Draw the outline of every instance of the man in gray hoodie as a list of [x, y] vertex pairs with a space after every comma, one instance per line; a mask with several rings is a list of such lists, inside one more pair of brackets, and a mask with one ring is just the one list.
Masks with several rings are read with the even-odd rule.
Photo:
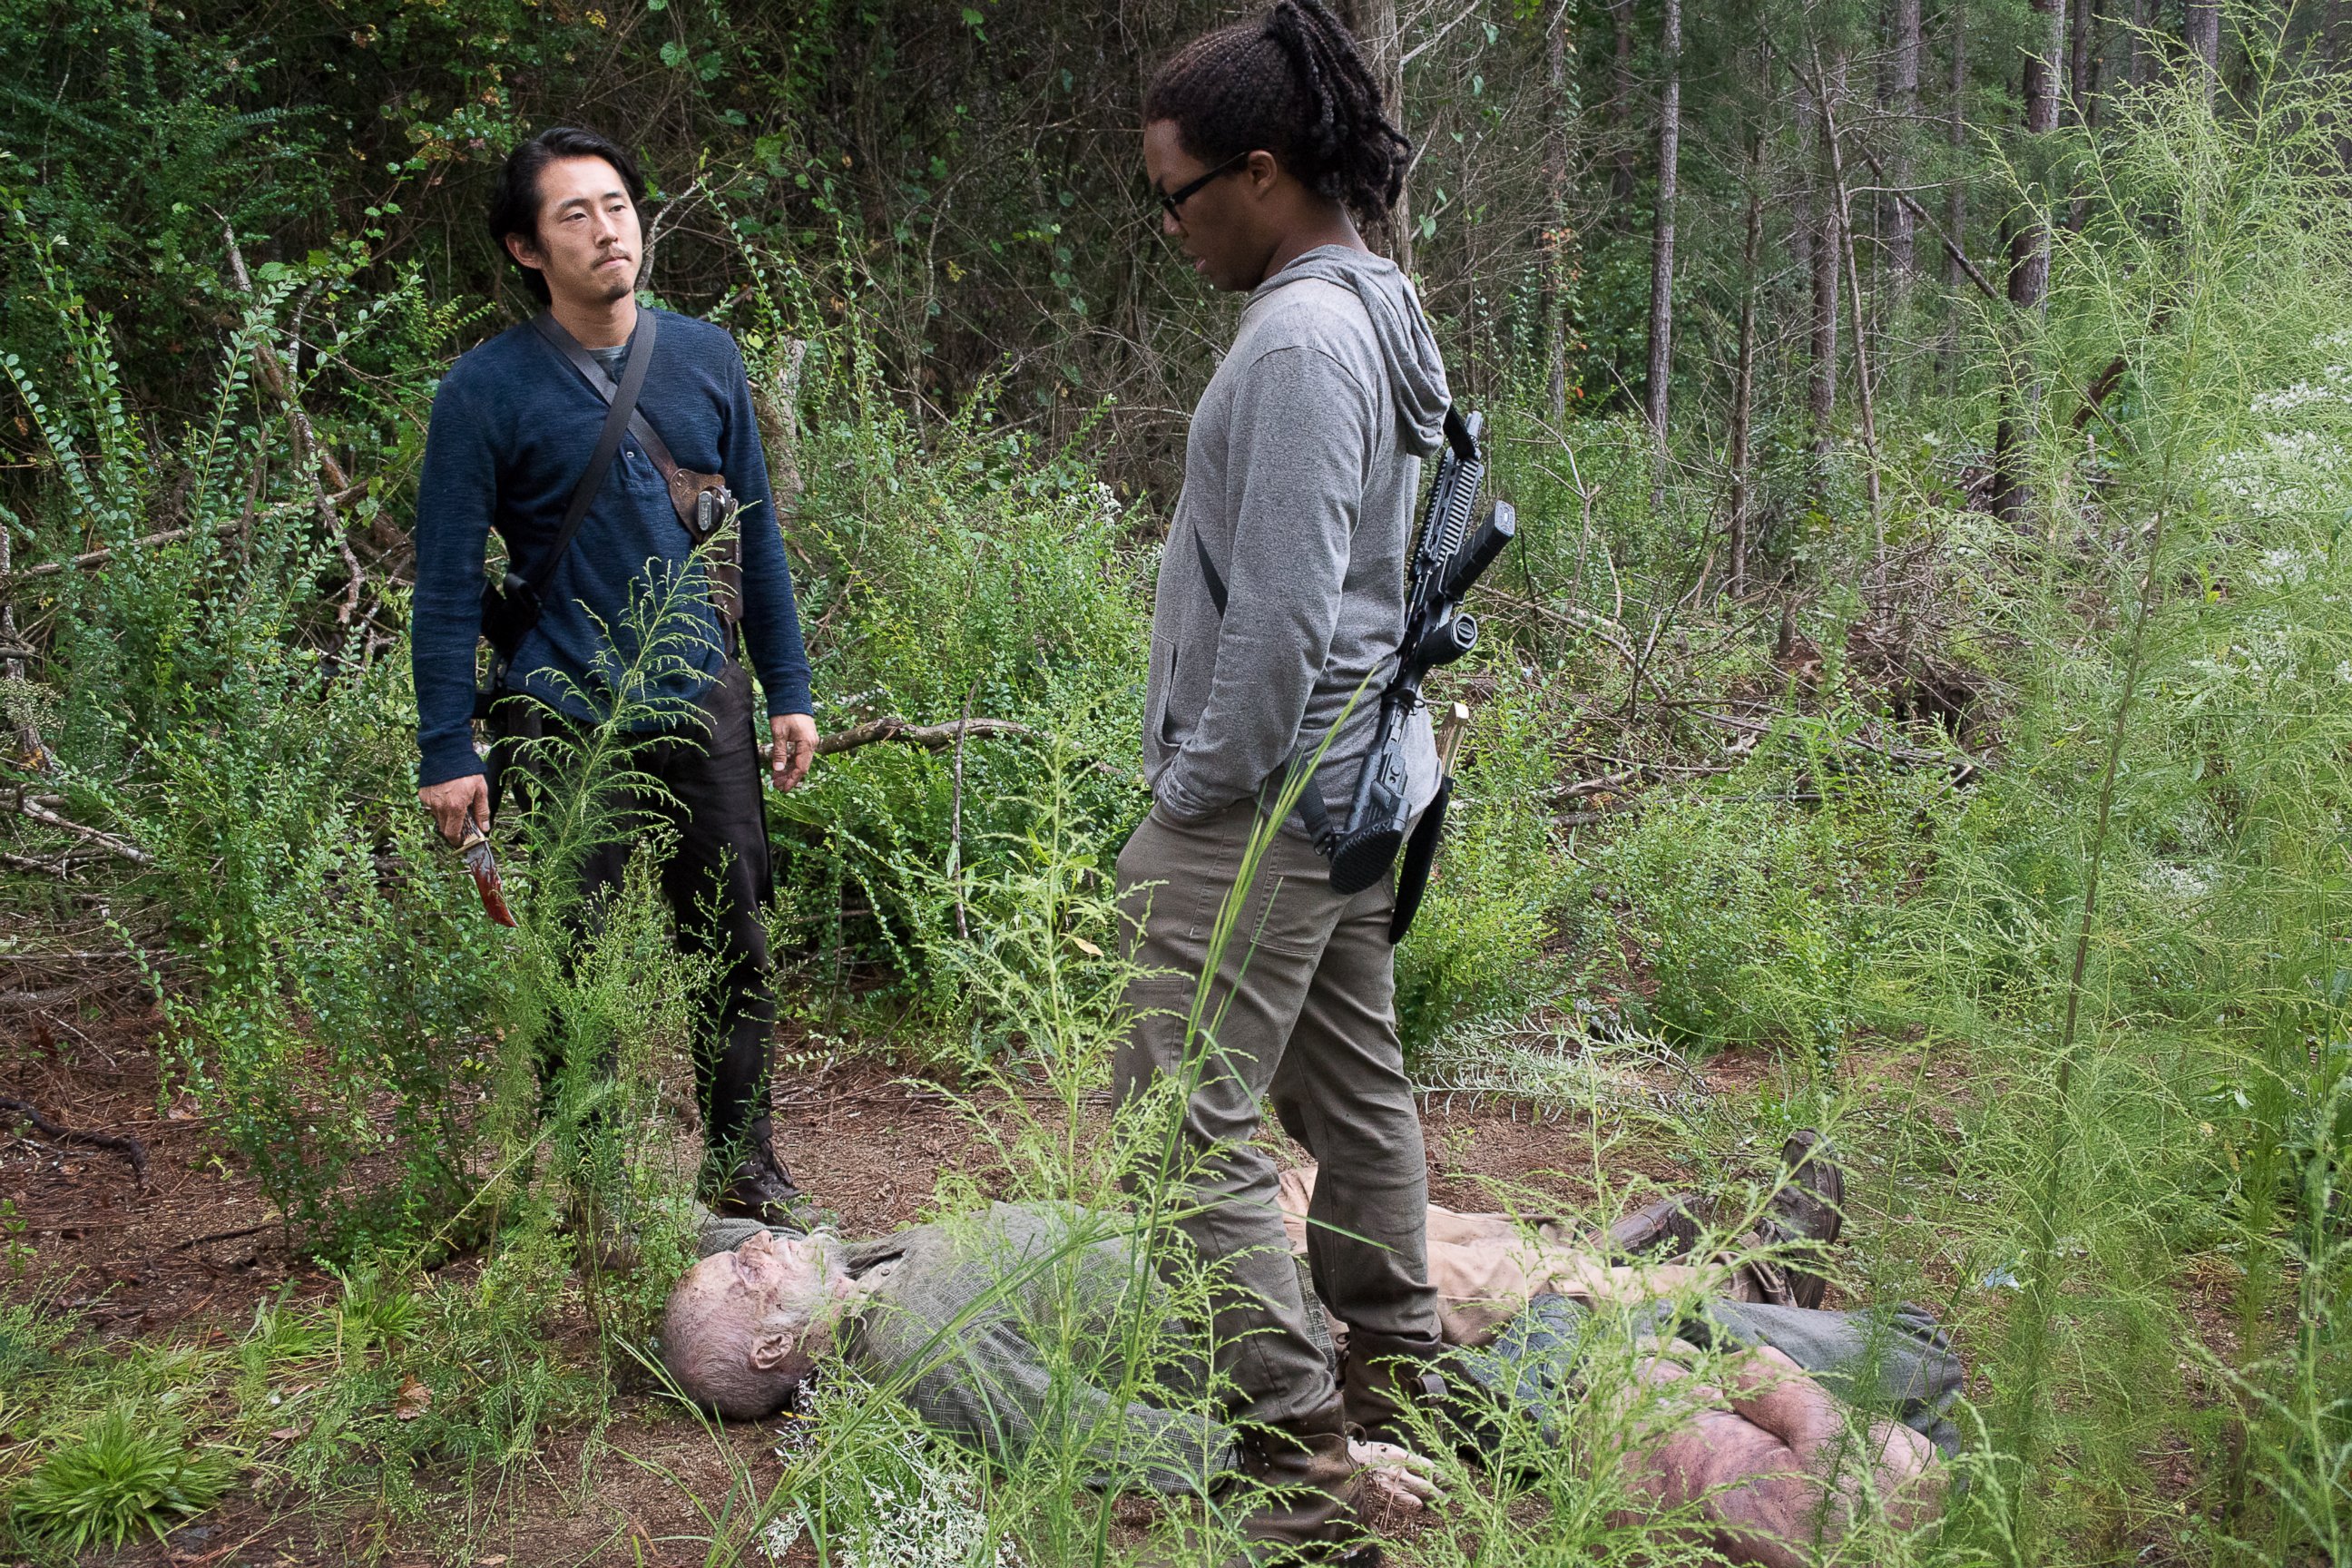
[[[1291, 770], [1308, 766], [1330, 812], [1343, 821], [1404, 626], [1406, 571], [1423, 460], [1437, 450], [1449, 398], [1442, 361], [1408, 279], [1363, 244], [1349, 212], [1377, 218], [1397, 197], [1407, 152], [1349, 36], [1320, 0], [1280, 0], [1265, 16], [1211, 32], [1171, 58], [1147, 91], [1144, 155], [1170, 236], [1213, 286], [1249, 294], [1236, 339], [1199, 403], [1189, 433], [1184, 484], [1160, 567], [1146, 702], [1144, 765], [1156, 802], [1118, 862], [1131, 952], [1151, 973], [1129, 990], [1137, 1021], [1114, 1068], [1123, 1098], [1173, 1079], [1185, 1132], [1160, 1177], [1187, 1212], [1181, 1226], [1228, 1283], [1213, 1329], [1246, 1431], [1245, 1461], [1295, 1499], [1258, 1521], [1270, 1562], [1360, 1550], [1348, 1503], [1347, 1427], [1379, 1440], [1393, 1435], [1401, 1394], [1420, 1392], [1442, 1346], [1439, 1305], [1425, 1267], [1425, 1153], [1393, 1016], [1392, 880], [1345, 898], [1297, 823], [1270, 821]], [[1314, 1287], [1355, 1331], [1338, 1385], [1313, 1340], [1283, 1233], [1275, 1166], [1252, 1142], [1267, 1101], [1325, 1171], [1309, 1218]], [[1423, 807], [1437, 788], [1436, 753], [1424, 717], [1408, 737], [1411, 805]]]

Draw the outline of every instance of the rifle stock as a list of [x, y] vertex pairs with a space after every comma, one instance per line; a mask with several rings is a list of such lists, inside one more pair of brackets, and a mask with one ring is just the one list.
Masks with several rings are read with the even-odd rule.
[[1484, 418], [1474, 411], [1465, 416], [1448, 412], [1446, 443], [1425, 509], [1414, 553], [1405, 628], [1397, 668], [1382, 693], [1374, 740], [1357, 783], [1346, 827], [1318, 845], [1331, 858], [1334, 890], [1349, 896], [1378, 882], [1393, 862], [1410, 825], [1404, 750], [1407, 723], [1421, 704], [1421, 687], [1431, 670], [1467, 655], [1478, 639], [1475, 618], [1460, 611], [1461, 601], [1516, 535], [1516, 514], [1509, 503], [1496, 501], [1474, 534], [1468, 528], [1486, 468], [1479, 444]]

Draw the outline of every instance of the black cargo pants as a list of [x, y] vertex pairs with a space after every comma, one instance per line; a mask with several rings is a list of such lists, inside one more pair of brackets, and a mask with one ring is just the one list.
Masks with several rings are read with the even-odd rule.
[[[726, 1170], [755, 1120], [766, 1115], [776, 1008], [770, 980], [770, 952], [761, 913], [772, 898], [772, 876], [750, 678], [740, 663], [731, 659], [699, 700], [708, 734], [690, 729], [653, 741], [632, 756], [631, 766], [658, 781], [669, 798], [650, 791], [625, 801], [627, 809], [666, 821], [677, 833], [675, 848], [657, 868], [658, 883], [674, 916], [681, 948], [718, 959], [721, 969], [712, 994], [705, 998], [695, 1055], [695, 1078], [705, 1129], [705, 1147], [714, 1165]], [[583, 924], [592, 928], [606, 899], [616, 894], [636, 842], [625, 837], [593, 850], [581, 865]]]

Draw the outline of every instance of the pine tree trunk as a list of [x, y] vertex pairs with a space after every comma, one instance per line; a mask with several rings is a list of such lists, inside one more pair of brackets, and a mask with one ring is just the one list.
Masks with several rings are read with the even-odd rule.
[[1560, 0], [1546, 29], [1547, 117], [1545, 145], [1548, 221], [1543, 241], [1548, 407], [1556, 425], [1565, 419], [1569, 321], [1566, 308], [1571, 187], [1569, 139], [1568, 47], [1571, 0]]
[[[2321, 56], [2325, 70], [2332, 74], [2352, 69], [2352, 0], [2328, 0], [2320, 37]], [[2352, 121], [2338, 118], [2336, 139], [2339, 166], [2352, 174]]]
[[[1390, 121], [1409, 135], [1412, 134], [1404, 110], [1402, 69], [1402, 53], [1397, 0], [1354, 0], [1340, 6], [1340, 17], [1358, 40], [1381, 91], [1383, 108]], [[1368, 239], [1378, 248], [1384, 248], [1399, 268], [1410, 274], [1413, 266], [1413, 237], [1409, 180], [1385, 222], [1374, 226]]]
[[2072, 9], [2067, 58], [2065, 119], [2068, 124], [2080, 126], [2092, 123], [2092, 79], [2096, 0], [2077, 0]]
[[[1952, 248], [1947, 252], [1945, 279], [1948, 289], [1957, 293], [1969, 279], [1961, 260], [1967, 247], [1966, 216], [1968, 129], [1966, 114], [1968, 71], [1966, 20], [1962, 0], [1948, 0], [1948, 47], [1946, 116], [1950, 166], [1947, 173], [1945, 231]], [[1942, 352], [1947, 380], [1956, 379], [1959, 366], [1960, 321], [1958, 311], [1950, 313]]]
[[1843, 247], [1843, 261], [1852, 320], [1855, 395], [1865, 454], [1865, 492], [1874, 537], [1874, 577], [1884, 569], [1885, 537], [1869, 343], [1857, 262], [1852, 203], [1844, 170], [1842, 138], [1835, 114], [1840, 96], [1838, 80], [1822, 67], [1818, 47], [1814, 51], [1815, 72], [1825, 82], [1822, 101], [1823, 141], [1830, 168], [1832, 195]]
[[[1810, 327], [1811, 374], [1808, 386], [1808, 409], [1816, 456], [1826, 457], [1831, 449], [1837, 386], [1841, 260], [1843, 244], [1836, 204], [1826, 189], [1829, 156], [1826, 117], [1806, 90], [1801, 100], [1803, 118], [1815, 143], [1811, 191], [1806, 201], [1815, 221], [1809, 239], [1811, 310]], [[1823, 74], [1820, 86], [1825, 93], [1838, 93], [1843, 86], [1844, 62], [1842, 57]]]
[[1612, 197], [1616, 208], [1621, 214], [1628, 210], [1637, 189], [1633, 104], [1634, 87], [1633, 69], [1633, 0], [1606, 0], [1613, 32], [1609, 121], [1612, 164]]
[[1662, 450], [1666, 437], [1672, 352], [1672, 315], [1680, 125], [1679, 70], [1682, 44], [1681, 0], [1664, 0], [1661, 41], [1664, 77], [1661, 93], [1658, 141], [1658, 178], [1654, 230], [1645, 414]]
[[1757, 267], [1762, 224], [1762, 179], [1760, 143], [1751, 132], [1748, 153], [1748, 201], [1742, 255], [1742, 292], [1729, 444], [1731, 483], [1728, 526], [1729, 592], [1736, 598], [1746, 591], [1749, 537], [1750, 486], [1750, 431], [1756, 352], [1758, 277]]
[[2210, 106], [2218, 79], [2220, 54], [2220, 21], [2219, 0], [2184, 0], [2184, 40], [2192, 58], [2198, 64], [2206, 101]]
[[[2025, 59], [2020, 95], [2029, 151], [2021, 161], [2039, 184], [2044, 150], [2037, 144], [2057, 129], [2060, 62], [2064, 37], [2064, 0], [2032, 0], [2036, 28]], [[2046, 292], [2050, 261], [2050, 237], [2042, 217], [2050, 195], [2045, 186], [2031, 193], [2010, 226], [2008, 299], [2020, 314], [2040, 310]], [[2023, 473], [2021, 448], [2024, 435], [2013, 403], [2005, 409], [1996, 429], [1993, 507], [1996, 515], [2013, 525], [2023, 523], [2032, 508], [2033, 498]], [[2030, 403], [2034, 394], [2030, 387], [2023, 395]]]
[[[2065, 124], [2086, 128], [2096, 126], [2098, 115], [2098, 79], [2097, 26], [2101, 0], [2072, 0], [2065, 101], [2062, 114]], [[2088, 219], [2089, 205], [2087, 198], [2078, 194], [2071, 203], [2066, 225], [2070, 230], [2079, 233]]]
[[[1922, 16], [1921, 0], [1893, 0], [1886, 106], [1891, 123], [1886, 165], [1892, 185], [1906, 192], [1910, 187], [1913, 173], [1912, 144], [1919, 104]], [[1882, 198], [1887, 257], [1894, 273], [1898, 311], [1916, 267], [1916, 223], [1911, 208], [1900, 199]]]

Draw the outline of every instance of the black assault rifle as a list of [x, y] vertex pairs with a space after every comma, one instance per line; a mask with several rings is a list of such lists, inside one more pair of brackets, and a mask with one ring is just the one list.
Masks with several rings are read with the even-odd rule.
[[[1344, 831], [1332, 825], [1313, 784], [1303, 792], [1301, 812], [1317, 847], [1331, 860], [1334, 890], [1349, 896], [1370, 887], [1384, 875], [1404, 844], [1411, 816], [1406, 791], [1404, 740], [1408, 721], [1422, 703], [1421, 688], [1429, 672], [1470, 652], [1478, 637], [1475, 619], [1459, 608], [1466, 594], [1515, 536], [1516, 512], [1508, 502], [1496, 501], [1474, 533], [1469, 526], [1487, 465], [1479, 445], [1483, 416], [1449, 408], [1444, 419], [1444, 445], [1423, 514], [1412, 564], [1406, 620], [1398, 666], [1382, 694], [1374, 742], [1363, 763]], [[1437, 842], [1453, 780], [1447, 776], [1417, 828], [1400, 879], [1390, 940], [1401, 940], [1417, 907]]]

